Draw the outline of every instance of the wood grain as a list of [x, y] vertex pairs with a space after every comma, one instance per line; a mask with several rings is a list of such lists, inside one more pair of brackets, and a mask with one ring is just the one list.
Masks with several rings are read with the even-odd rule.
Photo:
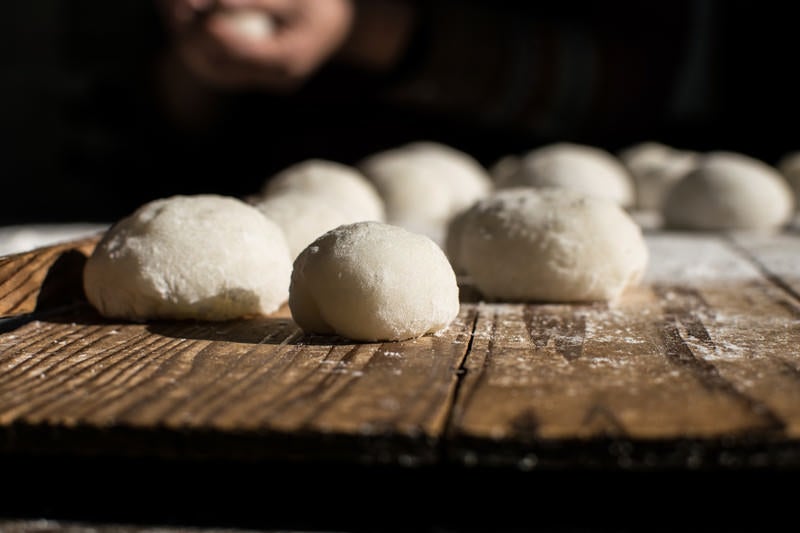
[[793, 293], [796, 297], [800, 297], [800, 238], [796, 232], [779, 234], [749, 233], [737, 232], [730, 236], [732, 242], [755, 262], [763, 270], [765, 275], [773, 281]]
[[[78, 434], [94, 427], [96, 442], [116, 430], [140, 432], [148, 449], [171, 448], [174, 433], [235, 434], [243, 437], [239, 452], [266, 458], [300, 453], [307, 446], [317, 446], [328, 435], [336, 435], [343, 444], [329, 447], [349, 459], [413, 463], [431, 460], [445, 424], [457, 381], [457, 370], [466, 354], [475, 311], [466, 306], [447, 332], [403, 343], [347, 344], [337, 337], [304, 336], [286, 315], [222, 323], [178, 322], [131, 324], [103, 320], [85, 306], [79, 313], [59, 321], [34, 321], [0, 337], [0, 428], [17, 427], [75, 429]], [[236, 448], [226, 441], [216, 447], [212, 438], [198, 440], [197, 454], [227, 454]], [[249, 445], [262, 434], [272, 435], [261, 447]], [[317, 456], [330, 456], [326, 449], [317, 449]]]
[[[354, 344], [340, 338], [302, 335], [285, 309], [269, 317], [220, 323], [166, 321], [137, 324], [102, 319], [85, 302], [75, 301], [78, 278], [58, 276], [54, 267], [64, 253], [88, 253], [95, 242], [90, 240], [0, 259], [6, 314], [36, 311], [0, 333], [0, 452], [19, 452], [215, 457], [401, 464], [512, 465], [520, 468], [573, 466], [664, 467], [800, 465], [800, 310], [791, 265], [800, 248], [794, 233], [759, 240], [718, 234], [649, 233], [647, 239], [652, 261], [643, 283], [614, 304], [503, 304], [480, 302], [466, 285], [460, 315], [447, 331], [407, 342]], [[74, 302], [49, 315], [40, 313], [46, 302]], [[72, 291], [72, 301], [59, 291]]]
[[[759, 269], [717, 235], [650, 235], [651, 266], [644, 285], [625, 294], [616, 305], [483, 305], [479, 310], [474, 340], [450, 429], [456, 456], [467, 463], [476, 461], [541, 463], [557, 446], [583, 450], [585, 444], [600, 443], [592, 453], [615, 455], [620, 464], [632, 460], [633, 443], [703, 443], [717, 447], [723, 443], [797, 441], [800, 406], [798, 305], [793, 296], [761, 275]], [[649, 447], [650, 459], [660, 461], [691, 461], [693, 444], [687, 444], [685, 458], [667, 448]], [[603, 443], [625, 442], [623, 449], [602, 449]]]
[[100, 237], [96, 236], [80, 240], [68, 242], [23, 253], [0, 257], [0, 318], [22, 315], [39, 309], [74, 302], [83, 296], [81, 279], [83, 266], [86, 259], [92, 252]]

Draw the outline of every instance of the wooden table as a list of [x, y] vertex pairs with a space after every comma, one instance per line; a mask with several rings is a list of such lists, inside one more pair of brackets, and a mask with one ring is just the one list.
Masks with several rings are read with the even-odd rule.
[[[613, 496], [604, 492], [610, 474], [625, 487], [620, 494], [644, 507], [661, 492], [664, 478], [684, 483], [682, 495], [714, 489], [741, 495], [745, 483], [757, 483], [761, 500], [773, 506], [787, 496], [772, 486], [776, 476], [794, 483], [800, 458], [800, 239], [796, 233], [765, 235], [649, 232], [650, 266], [645, 281], [614, 306], [484, 303], [466, 283], [462, 288], [462, 310], [447, 332], [407, 342], [352, 344], [340, 338], [302, 335], [285, 309], [271, 317], [220, 323], [180, 322], [125, 323], [101, 318], [81, 297], [80, 270], [97, 239], [72, 242], [0, 259], [0, 311], [5, 318], [0, 338], [0, 466], [21, 477], [38, 468], [70, 479], [107, 466], [130, 479], [166, 471], [183, 480], [180, 490], [192, 492], [195, 511], [204, 478], [234, 486], [243, 475], [279, 480], [286, 491], [325, 487], [332, 502], [346, 497], [332, 480], [350, 479], [364, 488], [360, 500], [380, 507], [383, 495], [408, 496], [400, 487], [412, 483], [423, 507], [447, 491], [472, 487], [476, 502], [513, 502], [537, 495], [541, 502], [590, 491], [597, 506]], [[512, 482], [528, 484], [523, 494], [509, 488]]]

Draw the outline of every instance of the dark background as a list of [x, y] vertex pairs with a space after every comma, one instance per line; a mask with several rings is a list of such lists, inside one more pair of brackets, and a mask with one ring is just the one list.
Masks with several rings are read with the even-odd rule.
[[[542, 143], [557, 140], [585, 141], [614, 151], [640, 140], [660, 140], [679, 147], [700, 150], [724, 149], [744, 152], [774, 164], [785, 152], [800, 148], [798, 98], [800, 86], [793, 75], [799, 48], [791, 3], [740, 1], [725, 2], [712, 45], [718, 53], [716, 114], [697, 122], [678, 124], [655, 122], [635, 132], [609, 130], [555, 139], [542, 137], [534, 131], [482, 124], [469, 115], [451, 116], [388, 103], [376, 96], [379, 81], [337, 65], [325, 67], [296, 95], [244, 94], [220, 96], [210, 127], [186, 130], [167, 118], [158, 93], [156, 70], [168, 39], [150, 2], [143, 0], [100, 1], [13, 0], [4, 3], [0, 81], [0, 174], [4, 183], [0, 224], [75, 221], [114, 221], [148, 200], [172, 194], [209, 192], [242, 196], [256, 192], [269, 175], [294, 162], [314, 156], [352, 163], [372, 152], [409, 141], [428, 139], [452, 144], [489, 165], [502, 155], [528, 150]], [[508, 9], [511, 4], [495, 3], [497, 9]]]

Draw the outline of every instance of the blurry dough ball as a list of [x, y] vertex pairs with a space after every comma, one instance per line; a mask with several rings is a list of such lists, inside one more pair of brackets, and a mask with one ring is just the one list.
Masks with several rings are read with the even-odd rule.
[[777, 166], [782, 175], [786, 178], [793, 189], [796, 201], [800, 200], [800, 151], [786, 154], [779, 162]]
[[324, 233], [341, 225], [352, 222], [344, 213], [317, 196], [290, 191], [261, 198], [253, 205], [260, 211], [278, 225], [284, 232], [292, 259], [296, 258], [305, 247]]
[[649, 210], [659, 210], [669, 190], [676, 182], [697, 165], [700, 155], [696, 152], [676, 149], [664, 144], [650, 141], [641, 143], [630, 147], [619, 153], [620, 158], [632, 175], [636, 184], [637, 208]]
[[463, 264], [461, 249], [461, 237], [466, 220], [470, 210], [467, 209], [452, 217], [447, 226], [444, 247], [445, 252], [454, 270], [458, 274], [464, 274], [466, 271]]
[[490, 198], [480, 201], [466, 214], [461, 235], [461, 260], [478, 290], [487, 298], [510, 301], [615, 301], [625, 288], [640, 281], [647, 265], [648, 253], [640, 228], [622, 208], [614, 202], [562, 188], [535, 188], [525, 187], [500, 191]]
[[400, 340], [417, 337], [446, 328], [459, 312], [459, 293], [454, 273], [442, 250], [428, 238], [391, 225], [373, 222], [364, 222], [340, 227], [323, 235], [302, 252], [294, 264], [289, 301], [293, 318], [303, 330], [310, 333], [335, 334], [359, 341]]
[[417, 142], [374, 154], [361, 162], [359, 166], [375, 185], [385, 202], [387, 210], [387, 221], [413, 231], [427, 235], [439, 244], [443, 243], [447, 224], [451, 217], [487, 195], [492, 190], [492, 182], [486, 170], [472, 156], [448, 146], [432, 142]]
[[210, 15], [213, 19], [212, 23], [223, 25], [225, 29], [246, 39], [254, 40], [258, 41], [272, 36], [275, 32], [275, 22], [269, 14], [257, 9], [243, 9], [227, 9], [218, 11]]
[[86, 263], [84, 271], [84, 290], [89, 301], [103, 316], [140, 321], [159, 318], [175, 319], [223, 320], [273, 312], [287, 299], [292, 261], [281, 229], [265, 217], [256, 209], [235, 198], [212, 195], [191, 196], [175, 196], [147, 203], [111, 227]]
[[489, 169], [490, 176], [495, 183], [502, 184], [508, 181], [520, 170], [522, 158], [516, 155], [507, 155], [496, 161]]
[[789, 185], [776, 169], [759, 160], [741, 154], [729, 152], [712, 152], [702, 157], [695, 169], [690, 172], [671, 189], [664, 203], [664, 217], [667, 227], [706, 230], [743, 229], [766, 230], [780, 228], [788, 222], [794, 210], [794, 197]]
[[609, 199], [624, 207], [633, 206], [635, 193], [632, 179], [627, 170], [618, 158], [605, 150], [596, 147], [570, 143], [554, 143], [535, 149], [523, 156], [518, 171], [506, 177], [498, 186], [504, 188], [524, 186], [568, 188], [596, 197]]
[[261, 192], [265, 197], [280, 193], [290, 191], [319, 196], [329, 204], [343, 212], [348, 222], [369, 221], [383, 221], [385, 217], [383, 201], [373, 185], [355, 168], [336, 162], [317, 159], [311, 159], [293, 165], [283, 170], [268, 180]]

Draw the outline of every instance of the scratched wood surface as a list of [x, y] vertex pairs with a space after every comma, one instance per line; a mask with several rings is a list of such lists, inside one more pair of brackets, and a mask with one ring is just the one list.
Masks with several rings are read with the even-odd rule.
[[[652, 259], [645, 280], [614, 305], [522, 305], [464, 301], [459, 316], [446, 332], [408, 342], [353, 344], [339, 338], [302, 335], [285, 309], [271, 317], [221, 323], [177, 322], [127, 323], [103, 319], [75, 295], [81, 258], [91, 251], [92, 240], [51, 248], [0, 259], [3, 315], [9, 317], [0, 336], [0, 452], [18, 452], [256, 458], [398, 464], [509, 465], [519, 468], [590, 466], [673, 468], [800, 465], [800, 311], [794, 265], [800, 249], [797, 235], [762, 236], [652, 232], [646, 236]], [[72, 291], [71, 298], [40, 297], [53, 276], [53, 295]], [[58, 277], [53, 268], [66, 253], [72, 259]]]

